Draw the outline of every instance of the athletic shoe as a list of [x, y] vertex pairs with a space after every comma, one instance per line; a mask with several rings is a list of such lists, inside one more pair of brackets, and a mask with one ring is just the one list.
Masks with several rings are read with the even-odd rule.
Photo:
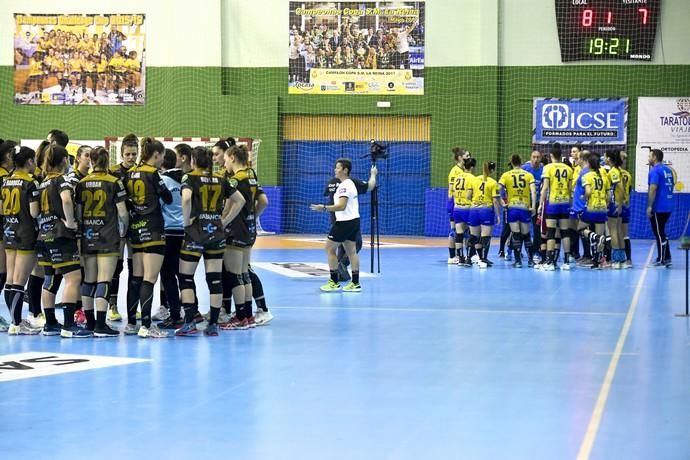
[[471, 263], [474, 264], [478, 264], [480, 260], [479, 256], [476, 254], [470, 258]]
[[8, 335], [35, 335], [39, 334], [42, 330], [42, 328], [33, 328], [24, 320], [18, 325], [11, 324], [8, 330]]
[[194, 317], [194, 320], [197, 324], [205, 321], [205, 319], [203, 315], [199, 312], [197, 310], [197, 312]]
[[502, 250], [498, 252], [497, 257], [500, 258], [505, 259], [506, 257], [506, 253]]
[[239, 320], [235, 315], [232, 320], [225, 324], [220, 326], [220, 329], [225, 330], [245, 330], [250, 328], [249, 324], [247, 319]]
[[491, 267], [495, 264], [492, 261], [487, 258], [488, 259], [482, 259], [482, 261], [486, 263], [489, 267]]
[[622, 263], [622, 268], [625, 269], [632, 269], [633, 267], [633, 265], [631, 261], [626, 260], [626, 261]]
[[0, 316], [0, 332], [7, 332], [10, 326], [10, 324], [4, 317]]
[[125, 335], [134, 335], [138, 334], [139, 330], [138, 326], [135, 324], [130, 324], [128, 323], [125, 327], [123, 331]]
[[511, 265], [515, 268], [522, 268], [523, 266], [522, 262], [520, 261], [516, 261]]
[[175, 320], [171, 317], [168, 317], [168, 318], [158, 324], [159, 329], [176, 330], [183, 326], [184, 325], [184, 321], [183, 319]]
[[84, 312], [83, 309], [78, 309], [80, 310], [75, 310], [74, 317], [74, 322], [77, 324], [81, 325], [86, 324], [87, 320]]
[[570, 271], [571, 267], [570, 263], [565, 263], [561, 265], [560, 270]]
[[614, 262], [611, 264], [611, 268], [615, 270], [620, 270], [622, 267], [620, 262]]
[[264, 311], [259, 309], [256, 314], [255, 317], [256, 325], [259, 326], [264, 326], [271, 322], [273, 318], [272, 312], [268, 311]]
[[108, 320], [112, 322], [118, 322], [122, 320], [122, 317], [118, 310], [117, 306], [113, 304], [111, 304], [108, 313]]
[[218, 323], [221, 328], [222, 329], [224, 325], [226, 325], [231, 322], [235, 320], [236, 316], [236, 314], [234, 311], [230, 316], [221, 321], [220, 316]]
[[94, 337], [99, 338], [105, 338], [118, 337], [120, 334], [120, 332], [112, 328], [106, 324], [104, 327], [98, 327], [97, 325], [93, 332]]
[[37, 316], [35, 316], [31, 313], [29, 313], [26, 319], [28, 322], [31, 328], [40, 329], [42, 329], [45, 325], [46, 324], [45, 319], [45, 314], [41, 313]]
[[175, 331], [175, 336], [193, 336], [197, 334], [198, 330], [195, 322], [190, 322], [192, 323], [184, 323], [183, 326]]
[[218, 323], [226, 323], [230, 321], [231, 319], [231, 315], [227, 313], [222, 309], [220, 314], [219, 315], [218, 319]]
[[456, 257], [449, 257], [447, 262], [449, 265], [453, 264], [457, 264], [458, 262], [458, 256], [454, 256]]
[[555, 271], [556, 268], [554, 264], [552, 263], [548, 263], [543, 265], [543, 271]]
[[157, 313], [153, 315], [152, 320], [155, 321], [163, 321], [170, 317], [170, 313], [168, 309], [163, 306], [160, 306], [158, 311]]
[[46, 323], [42, 329], [42, 335], [47, 336], [55, 336], [60, 335], [61, 329], [62, 329], [62, 325], [58, 323], [52, 324], [48, 324]]
[[591, 258], [583, 257], [579, 259], [576, 262], [578, 266], [589, 267], [591, 266], [593, 262]]
[[662, 262], [666, 268], [671, 268], [672, 266], [672, 262], [671, 260], [667, 260]]
[[533, 259], [532, 258], [528, 258], [527, 263], [528, 263], [528, 267], [534, 267], [535, 265], [535, 263]]
[[489, 266], [486, 261], [482, 260], [479, 260], [478, 265], [479, 268], [482, 269], [487, 269]]
[[320, 287], [320, 290], [324, 292], [332, 292], [339, 291], [341, 290], [341, 286], [340, 284], [335, 282], [331, 279], [329, 279], [328, 282]]
[[169, 337], [169, 333], [166, 331], [161, 331], [154, 323], [148, 328], [142, 325], [139, 330], [137, 335], [141, 338], [165, 338]]
[[247, 320], [247, 324], [249, 328], [255, 328], [256, 326], [255, 316], [251, 315], [253, 316], [248, 317]]
[[505, 257], [505, 261], [511, 261], [513, 260], [513, 256], [511, 252], [508, 252]]
[[89, 338], [94, 336], [94, 332], [87, 329], [81, 328], [75, 325], [68, 329], [62, 328], [59, 335], [63, 338]]
[[343, 292], [360, 292], [361, 290], [361, 285], [358, 283], [350, 282], [344, 287], [342, 288]]
[[204, 335], [207, 336], [214, 337], [219, 335], [219, 329], [217, 324], [209, 324], [203, 332]]

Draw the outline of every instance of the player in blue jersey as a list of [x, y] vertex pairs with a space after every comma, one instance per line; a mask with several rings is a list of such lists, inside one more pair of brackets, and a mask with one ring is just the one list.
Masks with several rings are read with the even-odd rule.
[[[543, 167], [542, 160], [542, 153], [536, 150], [531, 153], [530, 161], [524, 164], [521, 168], [529, 172], [534, 177], [537, 196], [536, 197], [536, 202], [539, 203], [542, 180]], [[537, 222], [537, 216], [532, 216], [533, 235], [533, 239], [529, 255], [529, 261], [533, 261], [534, 254], [540, 252], [541, 238], [541, 231], [540, 226]]]
[[673, 194], [675, 183], [673, 172], [668, 166], [663, 163], [663, 152], [658, 149], [652, 149], [649, 154], [648, 163], [651, 167], [648, 177], [649, 190], [646, 213], [651, 222], [652, 230], [656, 238], [657, 250], [657, 259], [653, 266], [663, 266], [670, 268], [672, 264], [668, 238], [665, 231], [665, 227], [670, 217], [674, 205]]

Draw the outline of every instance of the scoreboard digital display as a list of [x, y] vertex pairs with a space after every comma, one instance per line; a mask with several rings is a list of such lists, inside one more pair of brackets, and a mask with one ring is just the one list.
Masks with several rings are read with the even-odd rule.
[[657, 25], [660, 14], [661, 0], [555, 0], [556, 15], [562, 62], [589, 60], [604, 60], [609, 59], [651, 61], [654, 47]]

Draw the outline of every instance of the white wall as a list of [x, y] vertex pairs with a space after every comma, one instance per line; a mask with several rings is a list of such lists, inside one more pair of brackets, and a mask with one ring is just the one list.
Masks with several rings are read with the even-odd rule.
[[13, 53], [12, 46], [15, 27], [13, 13], [33, 14], [42, 13], [74, 14], [79, 13], [103, 14], [126, 13], [135, 14], [142, 13], [146, 14], [146, 63], [150, 66], [221, 66], [221, 25], [220, 0], [117, 0], [113, 1], [63, 0], [0, 0], [0, 65], [13, 65]]

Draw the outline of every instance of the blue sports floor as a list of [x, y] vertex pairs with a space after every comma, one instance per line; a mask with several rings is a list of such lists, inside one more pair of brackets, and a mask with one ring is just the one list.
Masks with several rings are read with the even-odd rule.
[[[247, 331], [228, 331], [215, 338], [200, 337], [147, 340], [136, 338], [67, 340], [56, 337], [0, 337], [0, 433], [3, 441], [1, 459], [126, 458], [343, 459], [690, 459], [690, 320], [673, 316], [684, 309], [684, 254], [674, 246], [672, 269], [645, 268], [653, 242], [633, 241], [634, 269], [625, 271], [576, 269], [569, 272], [539, 272], [525, 268], [516, 271], [493, 255], [496, 266], [485, 271], [448, 266], [443, 240], [427, 240], [426, 246], [381, 248], [382, 274], [362, 280], [363, 292], [321, 294], [318, 288], [326, 278], [293, 278], [264, 268], [270, 262], [326, 262], [322, 249], [259, 249], [254, 256], [275, 320], [268, 326]], [[147, 361], [30, 378], [1, 380], [39, 367], [63, 370], [76, 364], [57, 360], [63, 354], [140, 358]], [[207, 308], [203, 276], [197, 276], [202, 311]], [[31, 352], [41, 358], [21, 362], [10, 355]], [[363, 267], [369, 267], [369, 251], [362, 251]]]

